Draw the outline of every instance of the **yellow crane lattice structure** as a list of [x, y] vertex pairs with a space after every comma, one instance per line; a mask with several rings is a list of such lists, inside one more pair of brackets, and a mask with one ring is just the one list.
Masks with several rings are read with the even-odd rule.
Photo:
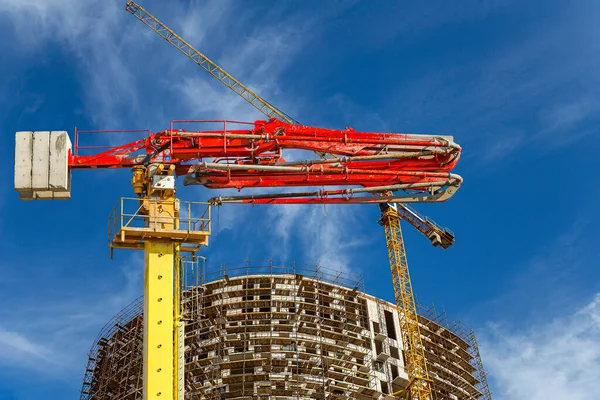
[[168, 27], [142, 7], [133, 1], [126, 2], [126, 10], [133, 15], [189, 58], [209, 73], [215, 78], [236, 93], [245, 100], [267, 116], [271, 118], [276, 118], [291, 124], [299, 124], [299, 122], [274, 106], [255, 93], [199, 51]]
[[406, 369], [409, 379], [409, 384], [403, 391], [397, 394], [411, 400], [433, 400], [427, 368], [423, 344], [422, 343], [418, 319], [402, 234], [400, 223], [401, 219], [396, 208], [392, 205], [386, 204], [382, 207], [382, 216], [380, 223], [384, 228], [394, 291], [405, 357]]

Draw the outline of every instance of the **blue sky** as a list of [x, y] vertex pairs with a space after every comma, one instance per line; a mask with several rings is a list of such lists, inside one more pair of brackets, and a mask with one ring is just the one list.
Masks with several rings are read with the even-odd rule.
[[[463, 157], [456, 170], [466, 182], [448, 203], [422, 205], [417, 209], [455, 232], [458, 242], [447, 251], [432, 248], [427, 240], [406, 225], [405, 239], [415, 291], [421, 300], [444, 306], [450, 314], [460, 316], [476, 329], [495, 399], [590, 399], [600, 375], [600, 238], [595, 228], [600, 222], [596, 132], [599, 118], [600, 4], [593, 1], [510, 1], [412, 2], [220, 1], [164, 2], [145, 0], [143, 5], [234, 75], [305, 124], [337, 128], [351, 126], [358, 130], [451, 134], [463, 148]], [[0, 0], [0, 154], [4, 164], [0, 171], [0, 274], [0, 399], [77, 398], [89, 346], [103, 324], [142, 292], [142, 254], [120, 253], [111, 262], [106, 245], [106, 217], [119, 197], [131, 195], [129, 171], [84, 171], [73, 174], [73, 199], [68, 202], [20, 202], [11, 184], [15, 130], [130, 129], [165, 129], [171, 119], [261, 119], [261, 115], [211, 78], [125, 11], [124, 1], [76, 0]], [[210, 264], [270, 258], [323, 265], [364, 274], [367, 292], [392, 300], [385, 244], [376, 206], [318, 207], [226, 207], [216, 211], [210, 248], [205, 252]], [[202, 201], [215, 194], [196, 187], [179, 190], [181, 199]]]

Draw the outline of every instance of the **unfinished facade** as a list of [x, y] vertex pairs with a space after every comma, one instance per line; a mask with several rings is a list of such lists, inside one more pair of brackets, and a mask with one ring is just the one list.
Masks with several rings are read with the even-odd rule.
[[[394, 305], [365, 294], [360, 280], [314, 266], [234, 265], [206, 271], [193, 261], [185, 265], [182, 283], [182, 309], [185, 322], [185, 399], [386, 399], [407, 386], [398, 318]], [[120, 399], [141, 399], [142, 378], [143, 328], [141, 300], [137, 300], [106, 326], [94, 342], [83, 383], [81, 400]], [[443, 315], [430, 308], [420, 308], [420, 323], [426, 357], [436, 399], [491, 399], [473, 333], [458, 324], [450, 325]]]

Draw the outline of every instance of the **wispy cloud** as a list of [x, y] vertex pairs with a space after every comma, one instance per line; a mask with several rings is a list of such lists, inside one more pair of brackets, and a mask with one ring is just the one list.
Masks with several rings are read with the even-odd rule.
[[[189, 80], [202, 72], [199, 67], [194, 68], [192, 62], [165, 43], [155, 34], [124, 10], [123, 2], [91, 0], [87, 1], [62, 0], [58, 1], [0, 0], [0, 12], [5, 13], [10, 17], [15, 33], [15, 46], [12, 50], [21, 57], [38, 56], [40, 50], [50, 44], [58, 44], [66, 56], [70, 57], [77, 72], [85, 105], [86, 115], [96, 127], [108, 128], [135, 127], [152, 127], [156, 129], [166, 126], [169, 119], [186, 117], [180, 111], [189, 100], [173, 94], [173, 88], [182, 82], [197, 83]], [[231, 7], [225, 2], [205, 2], [185, 6], [178, 4], [167, 7], [159, 3], [146, 6], [167, 22], [176, 21], [175, 29], [186, 34], [192, 43], [198, 43], [203, 37], [220, 28], [223, 19], [231, 18]], [[219, 41], [213, 40], [203, 43], [204, 49], [228, 48], [223, 37]], [[206, 99], [210, 92], [203, 92], [202, 99]], [[209, 108], [203, 111], [210, 113], [215, 110]]]
[[[532, 138], [536, 140], [549, 141], [551, 147], [561, 147], [577, 141], [591, 134], [598, 134], [595, 127], [600, 119], [598, 116], [600, 112], [600, 102], [593, 98], [584, 96], [576, 98], [572, 101], [560, 102], [541, 112], [539, 117], [540, 123], [543, 128]], [[591, 122], [595, 126], [588, 126]]]
[[494, 399], [562, 400], [567, 398], [574, 400], [588, 400], [598, 395], [598, 380], [600, 376], [600, 294], [597, 294], [586, 306], [569, 315], [564, 315], [553, 320], [518, 330], [508, 330], [501, 325], [492, 325], [485, 332], [481, 341], [482, 356], [493, 384]]
[[[357, 22], [356, 29], [361, 31], [361, 40], [371, 49], [387, 46], [396, 41], [408, 43], [414, 40], [415, 36], [426, 35], [444, 26], [456, 24], [462, 24], [482, 20], [491, 14], [500, 11], [515, 0], [489, 0], [485, 1], [473, 0], [464, 0], [459, 3], [455, 2], [435, 1], [426, 3], [410, 2], [395, 3], [393, 7], [380, 8], [364, 14]], [[393, 19], [394, 23], [381, 23], [389, 18]], [[370, 7], [367, 2], [362, 4], [366, 7]], [[377, 29], [372, 28], [377, 25]]]
[[15, 44], [20, 47], [13, 49], [19, 56], [36, 55], [49, 44], [61, 44], [77, 66], [82, 84], [85, 88], [83, 92], [89, 117], [96, 123], [116, 123], [114, 116], [120, 114], [117, 107], [137, 103], [137, 95], [132, 77], [132, 70], [125, 65], [124, 50], [121, 46], [132, 47], [133, 42], [130, 35], [117, 36], [117, 29], [121, 21], [122, 5], [117, 2], [88, 1], [84, 2], [71, 0], [49, 1], [21, 0], [0, 0], [0, 11], [9, 15], [15, 30]]
[[[76, 56], [76, 64], [88, 115], [95, 126], [104, 128], [131, 127], [164, 126], [168, 119], [182, 118], [255, 120], [265, 118], [262, 114], [211, 77], [204, 71], [159, 38], [122, 9], [122, 3], [93, 0], [82, 2], [72, 0], [36, 2], [32, 1], [0, 0], [0, 10], [10, 15], [16, 32], [25, 31], [17, 40], [40, 48], [48, 43], [57, 43]], [[318, 13], [300, 10], [292, 16], [282, 4], [269, 7], [260, 17], [253, 8], [246, 8], [243, 13], [231, 2], [208, 2], [203, 4], [193, 3], [189, 7], [177, 6], [168, 9], [160, 4], [148, 4], [147, 8], [251, 88], [294, 116], [302, 106], [295, 98], [282, 96], [281, 81], [282, 76], [305, 46], [319, 35], [326, 19], [336, 16], [352, 4], [321, 7]], [[333, 248], [340, 251], [351, 247], [333, 246], [334, 230], [339, 228], [317, 223], [323, 210], [304, 207], [291, 212], [300, 220], [313, 221], [297, 231], [301, 241], [308, 244], [316, 237], [326, 244], [306, 246], [311, 249], [308, 257], [333, 262]], [[250, 212], [239, 207], [220, 214], [222, 228], [231, 227], [234, 221], [240, 224], [252, 217]], [[331, 211], [330, 222], [338, 219], [352, 221], [352, 215], [345, 212]], [[259, 230], [266, 229], [271, 223], [267, 221], [255, 221]], [[293, 159], [297, 153], [289, 152]], [[325, 253], [317, 256], [320, 249]]]
[[[126, 305], [142, 294], [143, 282], [143, 262], [141, 256], [137, 254], [124, 260], [119, 266], [122, 275], [112, 277], [108, 286], [103, 282], [96, 282], [82, 291], [80, 287], [64, 286], [59, 291], [48, 288], [37, 292], [37, 296], [31, 296], [25, 291], [20, 294], [19, 306], [14, 308], [4, 308], [0, 313], [0, 363], [2, 368], [33, 370], [45, 376], [60, 378], [72, 378], [80, 376], [88, 350], [92, 345], [91, 338], [95, 337], [99, 329]], [[7, 294], [0, 297], [3, 303], [8, 304]], [[15, 280], [15, 287], [23, 283]]]
[[358, 105], [346, 96], [344, 94], [338, 93], [327, 100], [340, 115], [342, 121], [344, 121], [345, 126], [350, 126], [360, 131], [363, 130], [374, 132], [378, 131], [385, 132], [389, 132], [390, 128], [388, 124], [378, 111], [365, 109], [365, 105]]
[[[85, 116], [95, 128], [141, 128], [164, 129], [169, 120], [181, 118], [254, 120], [265, 118], [262, 114], [220, 84], [123, 10], [123, 2], [61, 0], [57, 1], [0, 0], [0, 13], [8, 15], [11, 21], [16, 45], [11, 50], [25, 59], [36, 57], [49, 45], [57, 45], [66, 56], [72, 58], [85, 108]], [[321, 8], [319, 12], [300, 11], [292, 16], [282, 4], [261, 11], [249, 7], [242, 12], [234, 2], [211, 1], [199, 3], [166, 5], [158, 2], [143, 5], [239, 79], [290, 114], [297, 115], [303, 106], [295, 97], [282, 95], [282, 77], [306, 44], [318, 37], [325, 20], [342, 12], [348, 5]], [[16, 328], [4, 334], [21, 338], [22, 349], [31, 351], [18, 366], [29, 369], [25, 360], [59, 354], [68, 364], [68, 373], [81, 370], [87, 349], [98, 328], [141, 291], [142, 259], [135, 258], [123, 263], [121, 282], [117, 290], [104, 288], [80, 301], [63, 301], [67, 293], [51, 297], [42, 305], [25, 303], [19, 311], [4, 310], [2, 320]], [[276, 230], [300, 245], [301, 262], [320, 261], [325, 267], [349, 267], [351, 254], [358, 249], [355, 236], [348, 240], [341, 233], [358, 220], [356, 211], [328, 206], [325, 217], [323, 207], [281, 208], [269, 215], [280, 216]], [[222, 229], [253, 225], [247, 230], [250, 235], [269, 230], [274, 221], [257, 219], [249, 207], [231, 207], [213, 218]], [[201, 189], [197, 192], [212, 197], [214, 193]], [[272, 254], [276, 258], [282, 258], [281, 254]], [[298, 154], [290, 153], [292, 159]]]
[[[303, 253], [303, 262], [318, 262], [327, 267], [348, 269], [353, 252], [359, 251], [358, 239], [345, 242], [341, 239], [348, 226], [357, 222], [357, 213], [342, 207], [296, 206], [284, 206], [270, 207], [267, 212], [268, 219], [256, 218], [252, 209], [242, 206], [227, 207], [220, 215], [220, 227], [232, 229], [234, 222], [240, 226], [252, 225], [252, 231], [270, 232], [273, 256], [279, 259], [288, 259], [291, 254]], [[239, 41], [229, 40], [229, 50], [219, 62], [224, 68], [229, 69], [239, 79], [268, 100], [278, 99], [276, 105], [294, 116], [303, 105], [281, 98], [280, 78], [303, 47], [319, 33], [319, 25], [333, 14], [344, 8], [302, 18], [296, 15], [293, 21], [279, 8], [269, 11], [271, 21], [275, 21], [252, 31], [252, 36]], [[230, 118], [234, 114], [238, 120], [251, 120], [265, 118], [261, 113], [202, 73], [196, 77], [187, 78], [174, 88], [185, 101], [185, 108], [190, 115], [205, 115], [209, 113], [219, 118]], [[347, 113], [358, 108], [338, 96], [334, 101]], [[305, 159], [307, 152], [288, 151], [283, 154], [288, 160]], [[245, 190], [245, 193], [268, 192], [268, 189]], [[292, 246], [297, 246], [292, 253]]]
[[292, 253], [291, 246], [296, 246], [294, 253], [303, 253], [307, 262], [317, 262], [321, 265], [333, 269], [356, 272], [356, 266], [352, 264], [352, 256], [359, 252], [370, 243], [365, 231], [365, 226], [362, 215], [356, 207], [340, 205], [319, 206], [315, 205], [296, 205], [290, 206], [283, 205], [271, 207], [268, 212], [272, 225], [276, 234], [274, 241], [279, 248], [283, 247], [284, 257]]
[[503, 277], [503, 282], [499, 283], [501, 294], [491, 300], [478, 304], [476, 308], [483, 311], [489, 318], [500, 318], [507, 310], [511, 310], [512, 320], [516, 325], [524, 319], [533, 322], [538, 322], [547, 316], [567, 312], [584, 295], [595, 289], [588, 284], [595, 278], [595, 270], [591, 267], [600, 254], [594, 243], [593, 227], [596, 219], [584, 208], [575, 215], [571, 214], [572, 221], [554, 238], [545, 243], [530, 249], [530, 255], [519, 260], [508, 256], [504, 261], [512, 264]]
[[[423, 65], [421, 76], [395, 84], [387, 102], [388, 106], [382, 115], [391, 116], [390, 123], [416, 130], [424, 129], [455, 135], [460, 143], [472, 151], [465, 153], [464, 160], [488, 164], [523, 150], [557, 149], [573, 143], [595, 132], [589, 125], [597, 125], [598, 103], [593, 100], [600, 80], [600, 75], [594, 66], [599, 60], [597, 38], [600, 33], [597, 23], [591, 18], [598, 10], [597, 2], [583, 1], [572, 7], [566, 4], [540, 16], [531, 25], [515, 34], [507, 34], [512, 40], [495, 41], [493, 37], [479, 39], [491, 41], [479, 54], [458, 62], [444, 64], [443, 68], [433, 65]], [[524, 4], [517, 2], [499, 2], [498, 6], [516, 9]], [[417, 40], [420, 31], [417, 26], [407, 39]], [[479, 7], [463, 5], [466, 9], [475, 10]], [[462, 9], [462, 6], [450, 5], [446, 8]], [[444, 17], [438, 22], [443, 25]]]
[[0, 364], [22, 365], [26, 364], [31, 367], [44, 368], [49, 364], [60, 364], [60, 359], [42, 342], [35, 342], [22, 334], [17, 332], [7, 330], [6, 328], [0, 327]]

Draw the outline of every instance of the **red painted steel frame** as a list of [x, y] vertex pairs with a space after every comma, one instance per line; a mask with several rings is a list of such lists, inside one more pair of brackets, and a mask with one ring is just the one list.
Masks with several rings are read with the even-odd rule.
[[[200, 184], [210, 188], [232, 188], [314, 186], [381, 187], [393, 185], [436, 183], [447, 181], [460, 156], [460, 147], [446, 138], [438, 136], [388, 133], [358, 132], [350, 128], [336, 130], [288, 124], [276, 119], [251, 123], [232, 121], [192, 121], [184, 120], [171, 122], [170, 129], [150, 134], [146, 137], [120, 146], [95, 146], [100, 152], [90, 155], [79, 155], [81, 146], [77, 135], [74, 153], [69, 160], [71, 169], [96, 168], [129, 168], [142, 163], [175, 164], [177, 175], [187, 175], [185, 184]], [[320, 160], [286, 161], [281, 154], [285, 149], [305, 150], [333, 154], [336, 159]], [[175, 128], [173, 123], [217, 124], [219, 129], [189, 131]], [[275, 202], [307, 202], [281, 199]], [[88, 153], [94, 147], [87, 146]], [[228, 129], [232, 127], [243, 129]]]

